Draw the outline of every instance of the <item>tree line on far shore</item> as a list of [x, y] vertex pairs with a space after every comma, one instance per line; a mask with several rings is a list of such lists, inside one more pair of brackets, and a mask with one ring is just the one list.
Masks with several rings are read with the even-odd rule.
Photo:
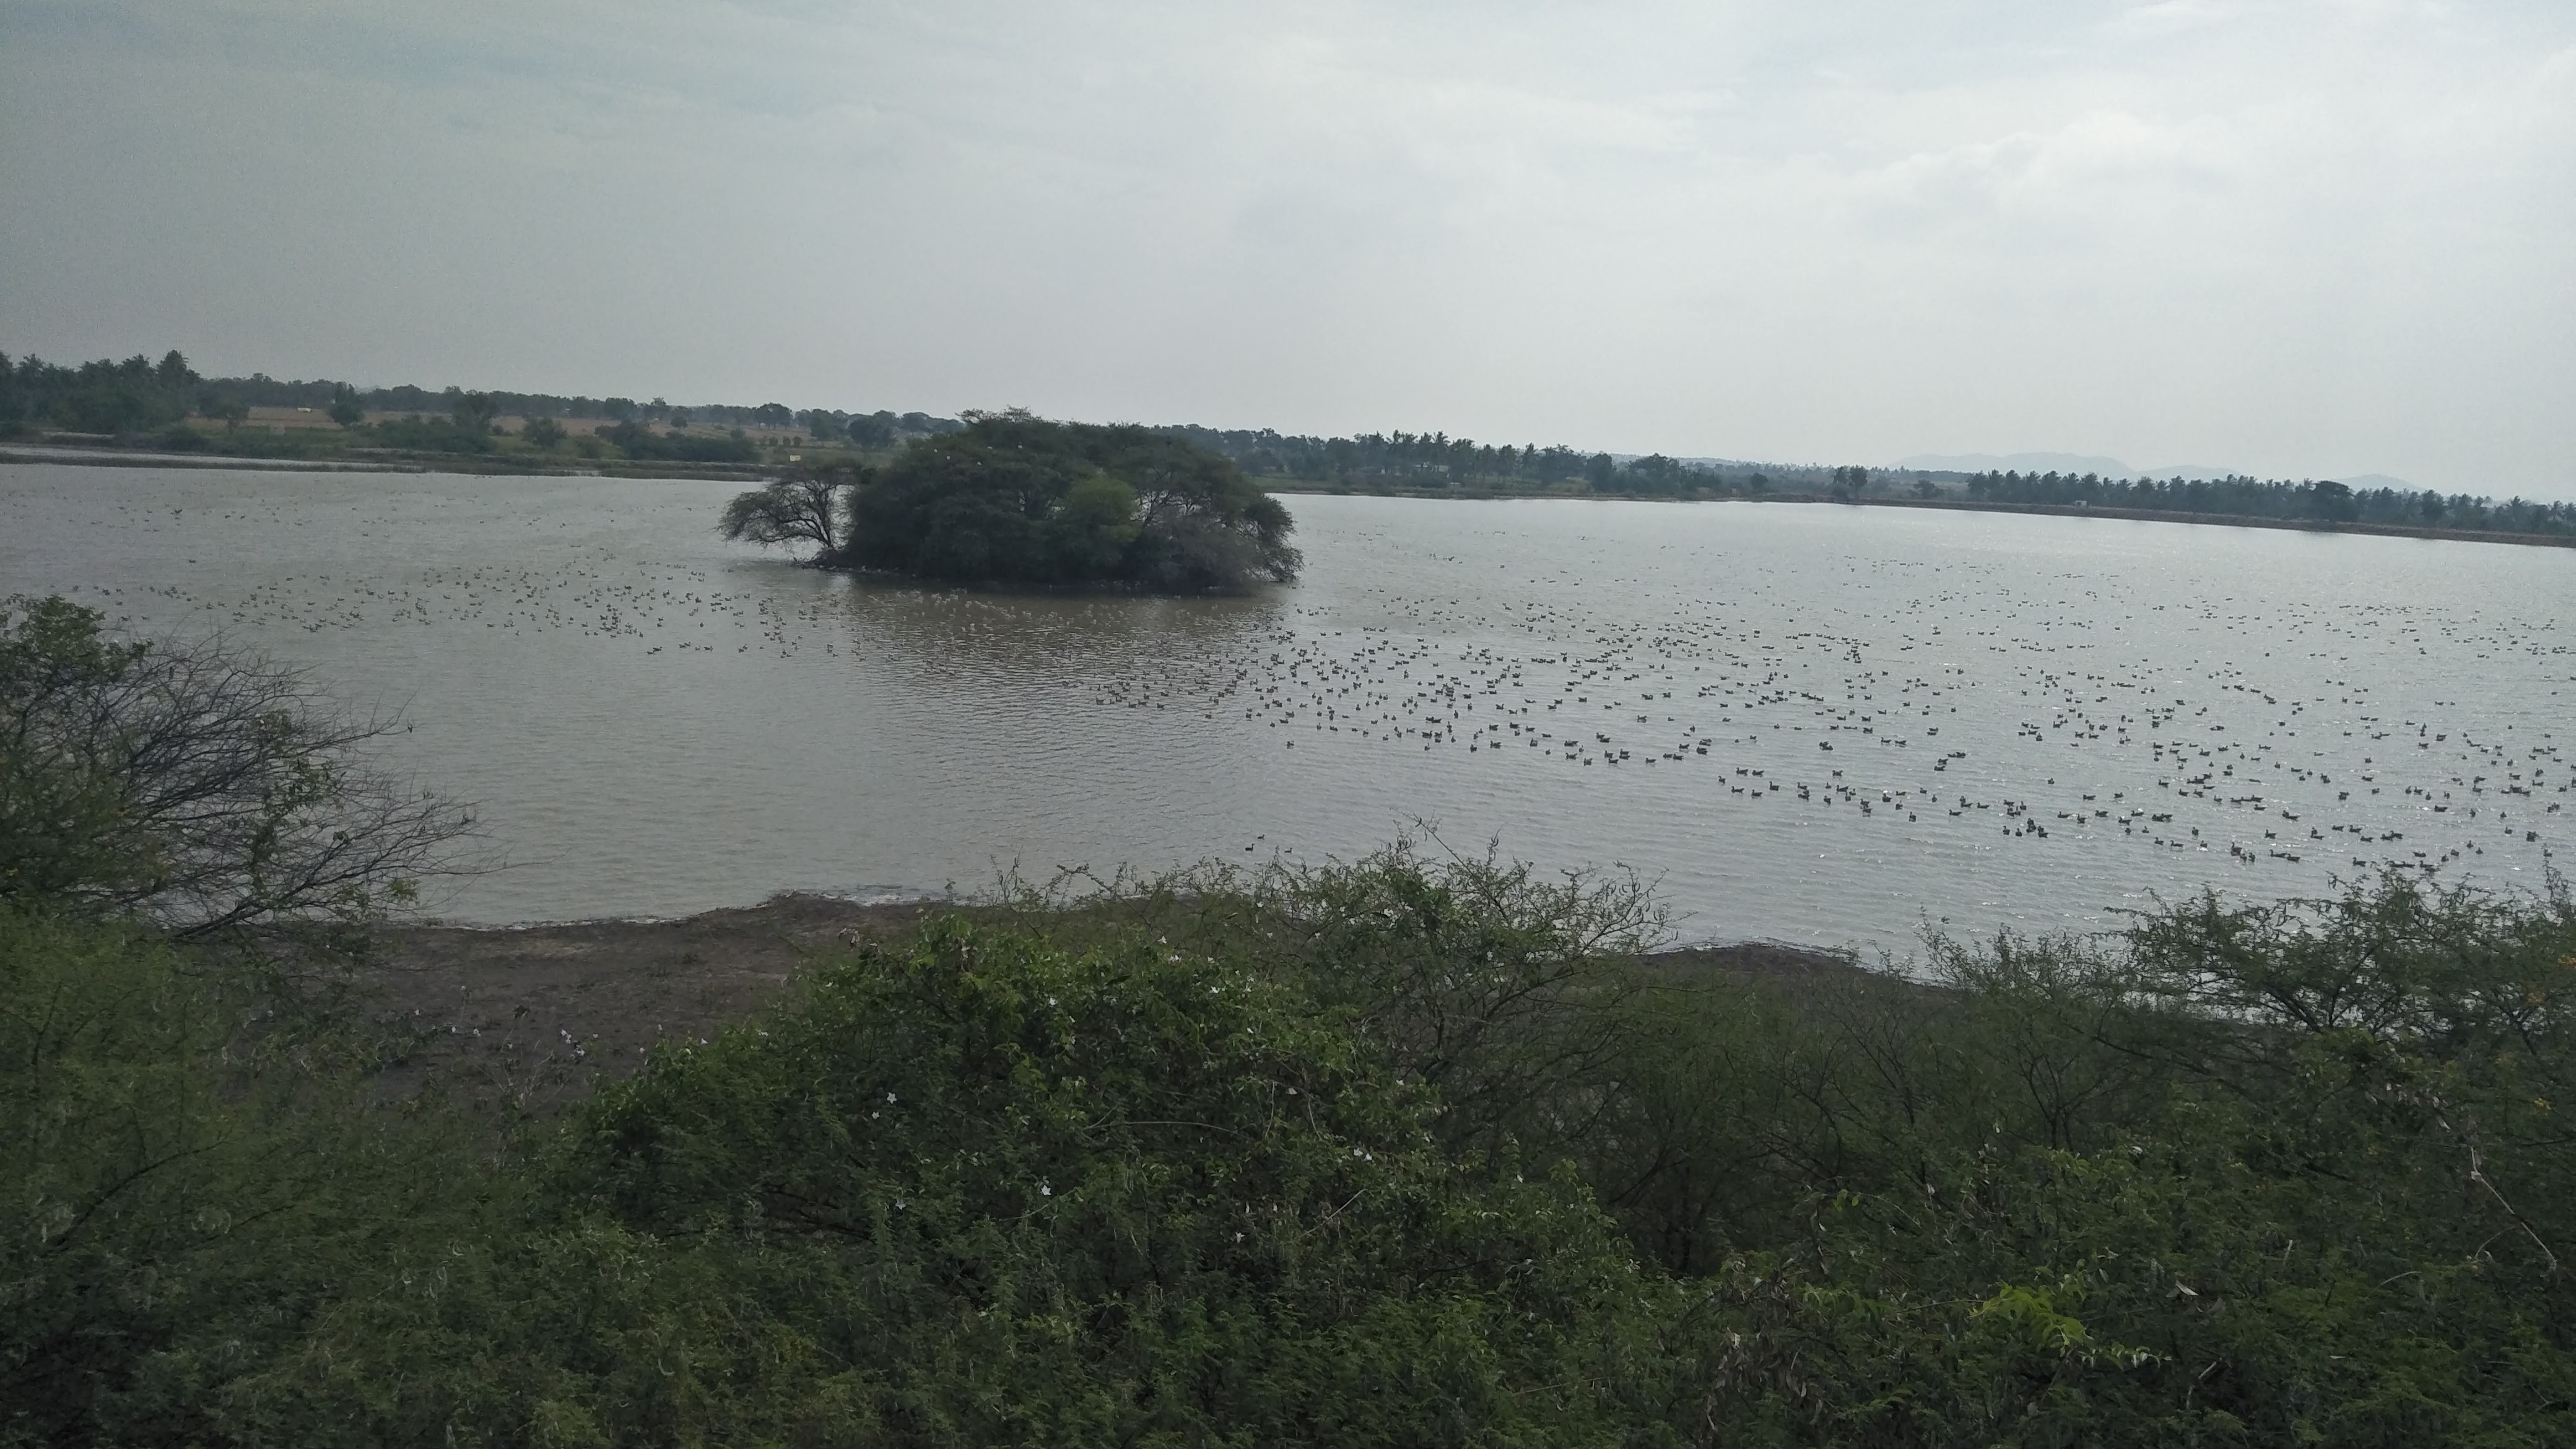
[[1371, 433], [1330, 437], [1173, 425], [1162, 430], [1232, 459], [1250, 475], [1362, 491], [1469, 490], [1591, 493], [1651, 497], [1757, 497], [1780, 492], [1823, 492], [1832, 478], [1853, 470], [1796, 465], [1754, 465], [1678, 459], [1660, 454], [1625, 457], [1564, 446], [1489, 444], [1436, 431]]
[[[143, 356], [67, 366], [0, 354], [0, 439], [45, 428], [193, 450], [269, 453], [321, 447], [313, 437], [237, 437], [234, 432], [253, 407], [312, 409], [357, 434], [347, 441], [415, 452], [486, 454], [507, 450], [643, 460], [750, 462], [759, 459], [744, 429], [818, 448], [874, 453], [962, 431], [966, 420], [912, 411], [793, 408], [781, 403], [676, 405], [664, 400], [395, 385], [368, 389], [326, 379], [203, 378], [174, 350], [155, 363]], [[1722, 497], [1825, 491], [1828, 470], [1797, 465], [1720, 465], [1653, 454], [1626, 458], [1559, 445], [1498, 446], [1436, 432], [1395, 432], [1328, 438], [1174, 425], [1151, 429], [1232, 460], [1246, 475], [1376, 490], [1464, 489], [1576, 492], [1655, 497]], [[523, 420], [515, 444], [495, 429], [504, 417]], [[214, 437], [186, 425], [193, 416], [224, 425]]]
[[[558, 454], [581, 459], [751, 464], [762, 458], [750, 428], [769, 441], [831, 448], [882, 449], [961, 428], [959, 420], [920, 413], [795, 411], [781, 404], [678, 406], [665, 401], [410, 386], [367, 388], [325, 379], [287, 381], [264, 375], [209, 379], [173, 349], [156, 362], [145, 356], [63, 365], [0, 353], [0, 439], [51, 430], [178, 450], [271, 455], [365, 447], [455, 455]], [[294, 408], [326, 417], [339, 429], [276, 435], [239, 432], [253, 408]], [[520, 420], [515, 433], [502, 427], [504, 417]], [[198, 420], [221, 428], [214, 433], [193, 425]]]
[[2098, 475], [1997, 471], [1965, 476], [1854, 466], [1754, 465], [1651, 455], [1623, 458], [1557, 446], [1496, 446], [1437, 433], [1364, 434], [1346, 437], [1286, 435], [1266, 430], [1221, 430], [1182, 426], [1169, 431], [1234, 459], [1250, 476], [1365, 491], [1585, 492], [1626, 497], [1819, 497], [1841, 502], [1956, 499], [2020, 507], [2088, 506], [2216, 516], [2564, 536], [2576, 535], [2576, 505], [2390, 488], [2358, 489], [2330, 480], [2260, 480], [2242, 475], [2215, 480], [2104, 479]]
[[2468, 495], [2383, 487], [2357, 489], [2333, 480], [2259, 480], [2241, 475], [2212, 480], [2103, 478], [2096, 474], [2026, 473], [2007, 471], [1975, 474], [1966, 479], [1965, 496], [1973, 501], [2026, 506], [2078, 506], [2324, 523], [2346, 523], [2576, 537], [2576, 504], [2538, 502], [2517, 498], [2501, 501]]
[[[681, 405], [650, 399], [395, 386], [367, 389], [323, 379], [204, 378], [175, 350], [156, 363], [144, 356], [66, 366], [0, 354], [0, 440], [47, 428], [179, 450], [266, 455], [341, 451], [354, 447], [506, 460], [747, 465], [782, 462], [786, 446], [864, 458], [961, 432], [968, 421], [918, 412], [793, 409], [782, 403]], [[1435, 431], [1320, 436], [1168, 424], [1150, 430], [1230, 460], [1248, 478], [1359, 492], [1586, 495], [1655, 498], [1823, 498], [1843, 502], [1961, 499], [2009, 507], [2097, 507], [2219, 517], [2576, 537], [2576, 504], [2387, 488], [2357, 488], [2331, 480], [2104, 478], [2095, 474], [1989, 472], [1964, 477], [1862, 467], [1760, 464], [1587, 452], [1563, 445], [1497, 445]], [[305, 407], [333, 419], [341, 433], [240, 433], [253, 407]], [[219, 433], [191, 425], [192, 418], [219, 424]]]

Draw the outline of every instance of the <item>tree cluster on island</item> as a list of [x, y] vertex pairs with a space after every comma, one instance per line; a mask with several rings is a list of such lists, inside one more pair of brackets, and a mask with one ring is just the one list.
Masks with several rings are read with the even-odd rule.
[[1292, 580], [1300, 564], [1288, 511], [1221, 456], [1145, 426], [1064, 423], [1014, 411], [968, 414], [962, 430], [916, 439], [882, 467], [851, 464], [800, 470], [730, 501], [719, 525], [725, 537], [765, 544], [811, 544], [818, 564], [956, 582], [1126, 587], [1165, 593], [1241, 592], [1259, 582]]

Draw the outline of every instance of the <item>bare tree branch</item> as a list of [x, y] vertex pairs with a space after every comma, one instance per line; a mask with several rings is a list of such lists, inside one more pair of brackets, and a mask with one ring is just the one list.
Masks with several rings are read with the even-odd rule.
[[295, 921], [356, 922], [412, 901], [421, 878], [470, 871], [457, 846], [474, 830], [468, 809], [393, 780], [372, 759], [372, 746], [405, 727], [398, 715], [346, 713], [301, 672], [219, 638], [188, 645], [114, 640], [103, 633], [97, 613], [56, 598], [0, 604], [0, 897], [42, 895], [105, 911], [130, 912], [185, 936]]
[[812, 562], [828, 565], [844, 551], [847, 508], [843, 493], [864, 480], [866, 471], [845, 464], [814, 471], [800, 470], [729, 500], [718, 529], [726, 539], [774, 546], [811, 542], [820, 550]]

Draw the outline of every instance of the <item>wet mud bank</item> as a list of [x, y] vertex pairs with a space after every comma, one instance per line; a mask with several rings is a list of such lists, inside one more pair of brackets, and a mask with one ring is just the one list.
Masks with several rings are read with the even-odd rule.
[[[621, 1079], [640, 1069], [657, 1043], [702, 1040], [767, 1004], [807, 959], [872, 939], [900, 938], [956, 903], [934, 900], [873, 903], [791, 893], [759, 904], [670, 920], [595, 920], [505, 928], [423, 924], [387, 928], [362, 983], [368, 1014], [390, 1031], [394, 1055], [380, 1082], [388, 1097], [409, 1097], [428, 1090], [497, 1107], [548, 1110], [581, 1098], [600, 1082]], [[1858, 970], [1845, 956], [1775, 943], [1749, 942], [1658, 951], [1652, 961], [1675, 972], [1715, 972], [1752, 979], [1821, 981]]]

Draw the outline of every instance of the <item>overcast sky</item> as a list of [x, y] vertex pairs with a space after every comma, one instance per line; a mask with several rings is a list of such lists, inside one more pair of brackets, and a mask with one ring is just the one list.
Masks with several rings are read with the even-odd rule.
[[0, 349], [64, 360], [181, 347], [205, 370], [936, 413], [1019, 404], [1053, 415], [1327, 432], [1418, 427], [1501, 441], [1777, 460], [1882, 463], [1910, 454], [2057, 450], [2302, 477], [2381, 472], [2447, 488], [2568, 495], [2576, 475], [2576, 4], [2388, 0], [1779, 4], [820, 4], [820, 0], [366, 3], [0, 0]]

